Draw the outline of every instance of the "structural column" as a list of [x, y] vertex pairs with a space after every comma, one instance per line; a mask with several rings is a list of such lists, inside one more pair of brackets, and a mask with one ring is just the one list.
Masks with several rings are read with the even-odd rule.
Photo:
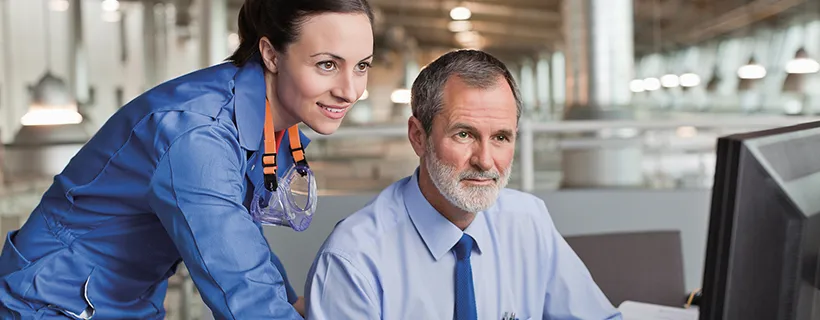
[[538, 107], [536, 109], [541, 113], [551, 115], [550, 111], [552, 110], [552, 102], [549, 59], [549, 56], [545, 54], [540, 54], [536, 63], [536, 77], [535, 81], [536, 85], [536, 93], [537, 95], [536, 99]]
[[533, 63], [529, 58], [524, 58], [521, 62], [519, 71], [520, 73], [520, 88], [521, 98], [523, 105], [523, 114], [531, 114], [536, 106], [536, 87]]
[[200, 0], [201, 16], [200, 30], [201, 58], [200, 63], [202, 67], [206, 67], [220, 63], [228, 56], [227, 51], [227, 0]]
[[[84, 39], [84, 32], [82, 26], [82, 0], [71, 0], [69, 7], [69, 19], [70, 23], [69, 30], [70, 48], [69, 52], [70, 58], [70, 77], [69, 82], [71, 86], [71, 90], [79, 108], [89, 101], [90, 96], [87, 54]], [[84, 116], [89, 113], [79, 110]]]
[[[618, 119], [631, 118], [633, 109], [629, 107], [631, 96], [628, 84], [632, 78], [634, 61], [633, 20], [633, 4], [631, 0], [576, 0], [563, 2], [563, 19], [565, 36], [564, 53], [566, 64], [566, 89], [564, 118], [568, 120]], [[640, 186], [644, 183], [641, 167], [642, 149], [637, 139], [634, 144], [626, 143], [608, 144], [604, 143], [582, 144], [565, 143], [565, 145], [577, 145], [582, 147], [565, 149], [562, 157], [563, 187], [623, 187]], [[566, 138], [571, 143], [572, 139], [589, 140], [603, 139], [601, 132]]]
[[159, 79], [157, 69], [157, 40], [156, 18], [154, 10], [154, 6], [157, 0], [143, 0], [143, 6], [142, 15], [143, 19], [142, 23], [143, 31], [143, 61], [145, 81], [145, 90], [159, 84]]

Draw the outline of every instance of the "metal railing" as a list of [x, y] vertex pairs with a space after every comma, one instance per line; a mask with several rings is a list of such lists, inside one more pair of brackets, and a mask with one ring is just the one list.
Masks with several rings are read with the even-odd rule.
[[[792, 116], [760, 115], [750, 116], [738, 115], [724, 116], [707, 114], [705, 115], [676, 117], [672, 119], [616, 120], [583, 120], [544, 122], [536, 122], [521, 118], [518, 134], [518, 166], [521, 190], [529, 192], [534, 190], [536, 172], [535, 168], [536, 150], [540, 147], [535, 144], [536, 134], [548, 134], [556, 136], [558, 149], [579, 148], [614, 148], [637, 145], [648, 148], [646, 138], [641, 136], [641, 132], [658, 131], [676, 132], [682, 128], [698, 130], [708, 132], [714, 137], [739, 132], [759, 130], [792, 125], [808, 122], [820, 121], [820, 116]], [[344, 126], [332, 135], [319, 135], [309, 130], [305, 130], [307, 136], [315, 141], [331, 141], [353, 139], [369, 139], [376, 137], [381, 139], [406, 138], [407, 132], [407, 125], [382, 125], [378, 126], [362, 126], [356, 127]], [[697, 145], [688, 147], [684, 145], [671, 147], [678, 150], [689, 148], [708, 152], [714, 146], [715, 140], [706, 141], [707, 146]], [[578, 134], [589, 134], [585, 137], [577, 138]], [[628, 134], [619, 134], [619, 132], [628, 132]]]

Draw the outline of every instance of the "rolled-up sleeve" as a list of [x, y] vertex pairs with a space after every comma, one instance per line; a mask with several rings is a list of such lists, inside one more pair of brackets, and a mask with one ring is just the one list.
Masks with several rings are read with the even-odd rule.
[[312, 320], [339, 319], [376, 320], [381, 319], [381, 312], [378, 297], [370, 279], [350, 262], [343, 254], [331, 252], [320, 252], [308, 274], [305, 287], [306, 297], [306, 318]]
[[149, 203], [175, 244], [204, 300], [217, 319], [302, 319], [287, 300], [283, 278], [271, 259], [271, 253], [264, 237], [249, 216], [246, 208], [242, 204], [242, 190], [244, 181], [243, 166], [244, 155], [231, 132], [216, 123], [191, 130], [175, 140], [160, 160], [151, 182], [149, 194]]

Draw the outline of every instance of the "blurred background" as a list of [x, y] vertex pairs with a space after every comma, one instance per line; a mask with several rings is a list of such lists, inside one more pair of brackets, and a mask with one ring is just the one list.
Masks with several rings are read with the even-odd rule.
[[[491, 52], [507, 64], [519, 83], [524, 105], [511, 186], [544, 197], [560, 231], [566, 236], [669, 229], [681, 235], [683, 281], [688, 291], [700, 286], [709, 205], [715, 161], [715, 139], [721, 135], [820, 120], [820, 0], [369, 0], [375, 11], [375, 59], [367, 90], [347, 116], [339, 132], [329, 137], [307, 132], [313, 140], [307, 153], [322, 193], [318, 211], [327, 218], [310, 228], [325, 236], [335, 222], [356, 209], [389, 184], [412, 173], [418, 162], [406, 138], [406, 121], [410, 114], [408, 90], [420, 68], [445, 52], [459, 48], [477, 48]], [[19, 228], [55, 174], [117, 109], [149, 88], [185, 73], [222, 62], [238, 44], [237, 15], [243, 0], [1, 0], [0, 11], [0, 141], [0, 232]], [[201, 304], [183, 270], [169, 293], [168, 318], [194, 319], [202, 315], [200, 309], [183, 307]], [[298, 258], [283, 259], [299, 290], [314, 250]], [[307, 235], [267, 230], [270, 239], [306, 239]], [[314, 235], [308, 248], [317, 248], [324, 238]], [[278, 248], [285, 255], [299, 255], [288, 248]]]

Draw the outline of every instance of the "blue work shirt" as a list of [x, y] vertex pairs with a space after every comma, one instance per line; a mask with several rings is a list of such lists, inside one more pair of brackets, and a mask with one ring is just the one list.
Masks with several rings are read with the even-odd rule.
[[[116, 112], [57, 176], [23, 227], [7, 234], [0, 261], [0, 319], [27, 318], [34, 315], [85, 318], [92, 315], [96, 318], [163, 319], [168, 277], [173, 275], [179, 262], [184, 261], [200, 294], [217, 319], [302, 319], [291, 305], [297, 298], [277, 257], [271, 252], [260, 225], [251, 219], [247, 209], [254, 193], [264, 192], [261, 160], [266, 92], [262, 66], [258, 57], [239, 68], [227, 62], [188, 74], [162, 84], [139, 96]], [[283, 175], [292, 162], [288, 144], [282, 143], [278, 153], [279, 174]], [[309, 140], [300, 133], [305, 147]]]
[[614, 308], [594, 282], [585, 266], [556, 230], [543, 201], [532, 195], [504, 188], [493, 208], [477, 213], [473, 222], [463, 231], [437, 212], [420, 192], [416, 170], [415, 174], [391, 185], [366, 206], [339, 223], [321, 248], [308, 275], [305, 292], [308, 319], [452, 319], [454, 310], [454, 277], [456, 258], [452, 249], [465, 232], [475, 239], [471, 260], [478, 319], [499, 320], [506, 314], [514, 313], [518, 319], [581, 319], [586, 320], [621, 319], [620, 313]]

